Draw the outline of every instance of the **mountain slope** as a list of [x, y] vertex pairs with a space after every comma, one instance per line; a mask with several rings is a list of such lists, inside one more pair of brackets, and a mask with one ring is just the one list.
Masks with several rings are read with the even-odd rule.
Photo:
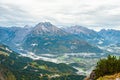
[[5, 67], [0, 65], [0, 80], [16, 80], [16, 79], [12, 72], [5, 68], [3, 68]]
[[109, 30], [102, 29], [102, 30], [97, 33], [102, 36], [104, 39], [104, 45], [116, 44], [119, 43], [120, 39], [120, 31], [119, 30], [107, 29]]
[[31, 27], [26, 28], [25, 26], [24, 28], [18, 27], [0, 27], [0, 42], [8, 45], [12, 47], [17, 46], [17, 44], [19, 44], [23, 41], [24, 37], [28, 34], [31, 29]]
[[29, 33], [31, 34], [28, 34], [24, 40], [23, 47], [24, 49], [37, 54], [46, 53], [72, 53], [87, 52], [94, 52], [98, 53], [103, 51], [101, 50], [100, 49], [89, 44], [85, 41], [81, 39], [77, 36], [64, 31], [59, 28], [58, 28], [50, 23], [46, 22], [44, 23], [40, 23], [33, 28], [33, 30]]
[[69, 33], [75, 34], [79, 34], [82, 33], [87, 35], [88, 33], [88, 35], [91, 34], [95, 33], [95, 31], [82, 26], [76, 25], [77, 26], [66, 27], [68, 28], [64, 28], [62, 29]]
[[102, 44], [103, 39], [101, 35], [100, 35], [95, 31], [91, 29], [89, 29], [85, 27], [77, 25], [75, 26], [68, 27], [64, 29], [63, 30], [74, 35], [77, 35], [79, 38], [88, 42], [91, 44], [95, 45], [99, 45]]
[[[58, 64], [57, 64], [50, 62], [39, 60], [33, 60], [29, 58], [25, 57], [22, 56], [18, 54], [13, 51], [10, 50], [9, 47], [8, 47], [4, 45], [0, 45], [0, 79], [3, 80], [43, 80], [47, 79], [47, 80], [49, 79], [53, 80], [51, 79], [53, 78], [48, 76], [53, 76], [58, 75], [59, 77], [63, 76], [63, 77], [68, 75], [72, 75], [72, 74], [76, 75], [76, 72], [77, 70], [68, 65], [62, 63]], [[79, 75], [77, 75], [80, 77], [83, 77]], [[5, 76], [3, 75], [6, 74]]]
[[118, 73], [111, 75], [107, 75], [99, 78], [96, 80], [119, 80], [120, 78], [120, 73]]
[[67, 34], [61, 29], [57, 27], [49, 22], [41, 22], [37, 24], [33, 29], [30, 34], [35, 35], [39, 35], [37, 36], [42, 35], [50, 35], [48, 36], [53, 35], [60, 35], [58, 36], [63, 35]]

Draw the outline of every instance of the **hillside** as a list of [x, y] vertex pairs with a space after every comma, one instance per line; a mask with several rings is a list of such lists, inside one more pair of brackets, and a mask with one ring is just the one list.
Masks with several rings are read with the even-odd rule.
[[23, 28], [21, 27], [0, 27], [0, 43], [2, 43], [6, 44], [11, 47], [15, 47], [16, 49], [16, 45], [17, 47], [19, 43], [20, 44], [23, 40], [26, 35], [31, 31], [31, 27], [26, 27], [28, 28], [24, 27]]
[[51, 62], [39, 60], [33, 60], [27, 57], [24, 57], [20, 55], [9, 49], [10, 48], [4, 45], [0, 45], [0, 76], [1, 80], [24, 80], [22, 79], [27, 80], [45, 80], [45, 78], [47, 79], [51, 79], [56, 77], [56, 74], [58, 78], [59, 77], [70, 76], [74, 74], [76, 76], [84, 78], [82, 77], [85, 77], [81, 75], [81, 76], [76, 74], [77, 70], [68, 65], [64, 64], [65, 63], [56, 64]]
[[120, 80], [120, 73], [117, 73], [113, 75], [107, 75], [99, 78], [96, 80]]
[[110, 55], [106, 58], [100, 59], [97, 64], [94, 70], [92, 71], [88, 80], [90, 79], [94, 80], [98, 79], [99, 80], [120, 80], [115, 78], [120, 78], [120, 56], [118, 59], [116, 56], [112, 56]]
[[16, 79], [12, 72], [6, 68], [3, 67], [5, 66], [0, 65], [0, 80], [16, 80]]
[[82, 39], [75, 35], [64, 31], [64, 30], [61, 29], [48, 22], [43, 22], [45, 23], [40, 23], [35, 26], [32, 30], [25, 38], [23, 42], [22, 47], [25, 50], [29, 50], [27, 51], [32, 52], [37, 54], [52, 53], [58, 53], [56, 54], [65, 53], [72, 53], [87, 52], [98, 53], [102, 53], [103, 51], [96, 46], [94, 46], [90, 44], [83, 39]]

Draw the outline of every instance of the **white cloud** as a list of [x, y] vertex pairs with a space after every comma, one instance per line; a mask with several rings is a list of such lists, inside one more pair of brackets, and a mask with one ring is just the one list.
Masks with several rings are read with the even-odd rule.
[[85, 26], [89, 28], [97, 29], [104, 28], [111, 28], [115, 27], [116, 29], [120, 29], [119, 24], [120, 26], [120, 4], [119, 6], [120, 1], [118, 0], [0, 0], [0, 14], [1, 18], [0, 21], [0, 25], [8, 26], [15, 25], [22, 26], [28, 24], [32, 24], [32, 25], [41, 21], [49, 21], [55, 24], [56, 25], [63, 25], [67, 26], [74, 25], [80, 25]]

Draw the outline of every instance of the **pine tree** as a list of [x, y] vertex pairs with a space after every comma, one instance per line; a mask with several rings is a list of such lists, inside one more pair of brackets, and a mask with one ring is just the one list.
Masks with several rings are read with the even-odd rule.
[[120, 56], [118, 60], [116, 57], [117, 56], [114, 56], [108, 55], [107, 59], [100, 59], [97, 64], [95, 70], [96, 78], [103, 76], [108, 75], [114, 74], [120, 72]]

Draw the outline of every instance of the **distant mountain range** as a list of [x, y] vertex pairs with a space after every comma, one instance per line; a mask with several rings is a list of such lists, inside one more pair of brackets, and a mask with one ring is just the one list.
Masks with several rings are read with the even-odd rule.
[[118, 44], [120, 43], [120, 30], [107, 29], [109, 30], [102, 29], [102, 30], [97, 33], [102, 36], [104, 40], [103, 41], [104, 46], [105, 45]]
[[76, 25], [77, 26], [68, 27], [64, 29], [65, 31], [72, 34], [77, 36], [78, 38], [84, 40], [93, 45], [98, 45], [101, 40], [103, 39], [101, 35], [97, 34], [99, 33], [91, 29], [88, 29], [88, 28]]
[[27, 34], [31, 31], [31, 30], [30, 26], [29, 28], [25, 27], [24, 28], [18, 27], [0, 27], [0, 42], [3, 43], [4, 43], [10, 46], [16, 46], [16, 44], [20, 44], [24, 39]]
[[87, 27], [78, 26], [78, 25], [65, 28], [59, 28], [49, 22], [41, 22], [34, 27], [29, 27], [29, 26], [21, 28], [22, 27], [0, 27], [0, 42], [6, 44], [11, 47], [14, 48], [22, 48], [22, 50], [26, 50], [37, 54], [46, 53], [74, 53], [85, 52], [89, 52], [102, 53], [103, 51], [97, 47], [98, 45], [101, 46], [107, 46], [113, 44], [119, 44], [120, 38], [120, 32], [119, 30], [115, 30], [111, 29], [107, 30], [104, 29], [98, 32], [95, 31], [91, 29], [85, 28]]
[[82, 39], [79, 38], [79, 37], [65, 31], [55, 26], [48, 22], [44, 22], [46, 23], [41, 23], [37, 24], [25, 38], [23, 43], [22, 45], [24, 49], [38, 54], [41, 53], [71, 53], [86, 52], [103, 52], [100, 49], [91, 45]]

